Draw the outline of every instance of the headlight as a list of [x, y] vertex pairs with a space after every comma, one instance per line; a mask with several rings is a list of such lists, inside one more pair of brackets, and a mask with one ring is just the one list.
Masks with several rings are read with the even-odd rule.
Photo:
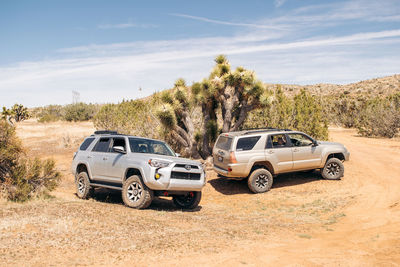
[[169, 166], [170, 164], [170, 162], [160, 160], [156, 159], [150, 159], [148, 162], [149, 165], [153, 167], [159, 168], [163, 168]]

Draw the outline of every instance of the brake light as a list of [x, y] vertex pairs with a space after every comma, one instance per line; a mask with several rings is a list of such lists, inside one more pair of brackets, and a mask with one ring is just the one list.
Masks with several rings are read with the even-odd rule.
[[230, 163], [237, 163], [237, 162], [234, 152], [232, 152], [234, 151], [230, 152]]

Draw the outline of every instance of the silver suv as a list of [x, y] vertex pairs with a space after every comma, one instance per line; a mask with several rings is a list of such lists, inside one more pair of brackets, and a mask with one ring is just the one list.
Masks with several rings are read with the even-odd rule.
[[267, 192], [271, 188], [273, 181], [273, 176], [283, 173], [320, 169], [322, 177], [326, 179], [340, 179], [344, 174], [344, 168], [343, 161], [349, 160], [350, 153], [342, 144], [338, 143], [319, 141], [315, 140], [306, 134], [302, 132], [269, 128], [253, 130], [224, 133], [219, 136], [213, 148], [213, 155], [214, 169], [220, 176], [234, 178], [243, 179], [248, 178], [248, 185], [250, 190], [255, 193]]
[[201, 191], [205, 184], [206, 176], [204, 169], [200, 162], [181, 158], [165, 143], [158, 140], [118, 134], [112, 131], [97, 131], [92, 135], [86, 138], [74, 155], [72, 166], [72, 172], [75, 176], [75, 180], [78, 198], [86, 199], [94, 192], [94, 188], [99, 187], [121, 190], [124, 203], [128, 206], [134, 208], [145, 208], [149, 206], [155, 196], [172, 196], [174, 204], [179, 208], [192, 209], [198, 206], [201, 198]]

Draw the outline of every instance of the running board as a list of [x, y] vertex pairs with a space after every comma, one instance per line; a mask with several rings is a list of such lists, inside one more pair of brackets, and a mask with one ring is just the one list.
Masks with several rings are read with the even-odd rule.
[[122, 187], [110, 185], [103, 184], [97, 183], [90, 183], [91, 186], [106, 188], [118, 190], [122, 190]]

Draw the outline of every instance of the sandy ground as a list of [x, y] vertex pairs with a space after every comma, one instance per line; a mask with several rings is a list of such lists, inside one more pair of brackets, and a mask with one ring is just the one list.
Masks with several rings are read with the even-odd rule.
[[31, 121], [18, 124], [17, 132], [32, 156], [53, 157], [57, 162], [57, 167], [63, 174], [63, 179], [52, 199], [36, 200], [23, 204], [1, 201], [0, 206], [0, 266], [87, 265], [199, 265], [226, 266], [231, 265], [266, 266], [400, 266], [400, 140], [375, 139], [358, 137], [353, 129], [330, 129], [330, 139], [345, 144], [351, 152], [351, 160], [345, 163], [345, 176], [339, 181], [323, 181], [317, 173], [299, 173], [277, 176], [271, 192], [256, 195], [250, 193], [245, 182], [218, 179], [213, 171], [208, 171], [208, 182], [203, 191], [203, 198], [198, 209], [191, 212], [184, 212], [173, 207], [171, 199], [156, 199], [147, 210], [129, 209], [122, 204], [120, 193], [99, 189], [93, 199], [79, 200], [74, 193], [73, 177], [69, 170], [73, 153], [83, 138], [94, 131], [91, 123], [61, 123], [41, 124]]

